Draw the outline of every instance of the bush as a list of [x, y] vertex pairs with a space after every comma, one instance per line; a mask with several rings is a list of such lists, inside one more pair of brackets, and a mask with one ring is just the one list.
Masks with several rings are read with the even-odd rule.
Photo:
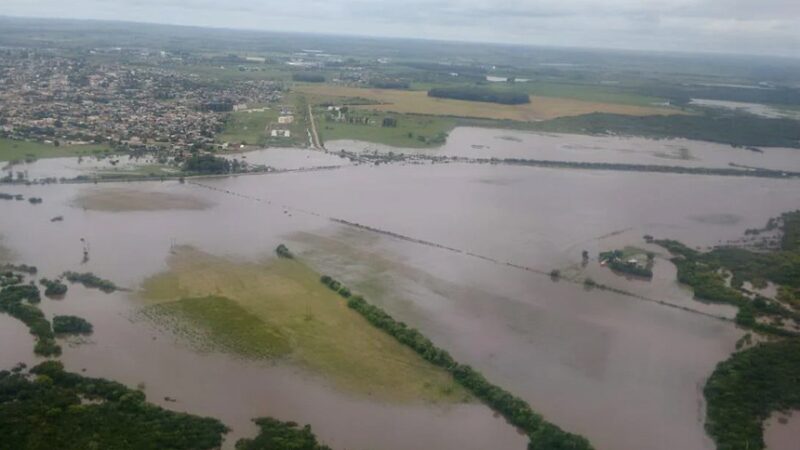
[[213, 156], [215, 155], [193, 155], [184, 162], [183, 171], [204, 174], [223, 174], [231, 172], [231, 164], [229, 160], [224, 158]]
[[60, 297], [65, 295], [68, 289], [66, 285], [58, 280], [51, 280], [44, 278], [40, 280], [41, 284], [45, 286], [45, 296], [50, 297]]
[[66, 334], [89, 334], [93, 332], [93, 328], [92, 324], [82, 318], [75, 316], [55, 316], [53, 319], [53, 330], [55, 333]]
[[328, 446], [323, 445], [318, 442], [309, 425], [300, 428], [296, 422], [284, 422], [271, 418], [267, 417], [253, 420], [259, 428], [259, 435], [254, 439], [240, 439], [235, 446], [236, 450], [268, 450], [272, 449], [299, 450], [331, 450]]
[[276, 252], [279, 257], [290, 259], [293, 259], [293, 255], [288, 248], [288, 247], [283, 244], [281, 244], [276, 248]]
[[308, 72], [298, 72], [292, 74], [292, 81], [305, 82], [321, 83], [327, 81], [324, 75], [318, 73]]

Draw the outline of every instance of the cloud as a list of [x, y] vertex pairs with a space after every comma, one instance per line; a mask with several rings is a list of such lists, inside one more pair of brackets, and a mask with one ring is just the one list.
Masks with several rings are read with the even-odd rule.
[[436, 38], [546, 45], [587, 46], [664, 50], [743, 51], [800, 57], [800, 0], [562, 0], [558, 2], [539, 0], [324, 0], [280, 1], [272, 0], [71, 0], [2, 0], [0, 14], [27, 16], [125, 20], [219, 27], [387, 36]]

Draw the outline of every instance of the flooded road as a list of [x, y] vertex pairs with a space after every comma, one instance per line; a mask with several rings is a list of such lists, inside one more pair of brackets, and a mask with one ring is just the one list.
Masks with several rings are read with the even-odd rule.
[[[690, 292], [674, 283], [674, 269], [664, 257], [657, 259], [657, 278], [651, 284], [607, 274], [599, 266], [580, 267], [581, 251], [597, 252], [626, 245], [643, 245], [641, 235], [678, 239], [698, 247], [740, 237], [746, 228], [762, 227], [768, 218], [797, 207], [798, 181], [596, 171], [590, 172], [521, 167], [450, 164], [417, 166], [345, 167], [335, 171], [303, 172], [199, 180], [101, 185], [7, 186], [3, 191], [44, 198], [42, 205], [11, 201], [0, 203], [0, 231], [19, 262], [39, 265], [39, 276], [52, 277], [66, 270], [90, 271], [132, 291], [109, 294], [72, 285], [66, 299], [41, 301], [45, 314], [67, 313], [82, 316], [94, 324], [96, 332], [84, 343], [65, 344], [63, 360], [69, 370], [118, 380], [134, 387], [141, 382], [150, 400], [169, 408], [218, 417], [234, 429], [226, 444], [255, 431], [249, 419], [262, 415], [311, 424], [321, 440], [335, 448], [523, 449], [527, 440], [481, 404], [389, 404], [336, 390], [330, 382], [296, 367], [243, 360], [228, 355], [194, 350], [179, 338], [156, 328], [137, 313], [145, 303], [136, 293], [144, 279], [164, 271], [171, 247], [185, 244], [232, 260], [257, 261], [272, 257], [274, 247], [283, 242], [318, 271], [338, 277], [397, 318], [416, 327], [460, 361], [477, 367], [489, 380], [528, 400], [536, 411], [567, 430], [587, 436], [598, 450], [713, 449], [703, 430], [702, 385], [716, 363], [728, 357], [741, 333], [729, 322], [605, 291], [587, 291], [578, 283], [554, 282], [540, 272], [573, 267], [620, 288], [724, 317], [730, 311], [692, 301]], [[204, 209], [152, 208], [97, 210], [89, 204], [76, 205], [78, 197], [122, 187], [156, 199], [168, 195], [204, 200]], [[23, 327], [3, 326], [3, 336], [16, 342], [13, 349], [2, 348], [1, 362], [25, 357], [16, 347], [33, 347]], [[456, 252], [333, 222], [332, 217], [447, 246]], [[82, 265], [83, 238], [89, 245], [89, 261]], [[534, 272], [506, 265], [505, 261], [528, 267]], [[0, 315], [0, 326], [12, 320]], [[60, 214], [64, 222], [50, 222]]]

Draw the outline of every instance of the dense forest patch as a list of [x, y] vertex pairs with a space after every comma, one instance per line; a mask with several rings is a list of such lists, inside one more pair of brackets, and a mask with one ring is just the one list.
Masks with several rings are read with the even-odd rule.
[[0, 431], [4, 448], [20, 450], [47, 450], [51, 449], [72, 450], [100, 449], [117, 450], [199, 450], [219, 448], [227, 429], [219, 420], [168, 411], [146, 402], [142, 392], [129, 389], [119, 383], [98, 378], [89, 378], [63, 371], [61, 362], [49, 361], [32, 368], [28, 374], [21, 371], [0, 371]]
[[800, 408], [800, 339], [795, 338], [776, 342], [764, 343], [735, 354], [728, 360], [720, 363], [706, 384], [704, 391], [707, 402], [707, 414], [706, 429], [716, 443], [718, 450], [759, 450], [765, 448], [763, 433], [763, 422], [775, 411], [785, 411]]
[[494, 90], [489, 88], [476, 86], [456, 86], [452, 87], [442, 87], [430, 89], [427, 96], [439, 98], [473, 101], [514, 105], [530, 103], [530, 99], [528, 95], [524, 93]]

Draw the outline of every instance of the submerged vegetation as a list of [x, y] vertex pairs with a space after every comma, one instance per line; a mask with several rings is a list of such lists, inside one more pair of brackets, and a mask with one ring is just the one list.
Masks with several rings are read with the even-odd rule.
[[0, 291], [0, 312], [4, 312], [23, 322], [29, 329], [30, 333], [36, 337], [36, 343], [34, 349], [35, 353], [42, 356], [56, 356], [61, 354], [61, 348], [55, 341], [55, 336], [49, 321], [45, 317], [41, 310], [32, 304], [40, 301], [39, 289], [34, 285], [13, 284], [3, 287]]
[[[774, 412], [800, 408], [800, 334], [796, 331], [800, 322], [800, 315], [797, 311], [797, 294], [800, 290], [800, 211], [793, 211], [770, 220], [764, 230], [748, 230], [747, 235], [757, 235], [763, 231], [779, 230], [781, 234], [779, 247], [773, 251], [755, 251], [734, 247], [719, 247], [707, 252], [698, 251], [672, 240], [653, 240], [672, 253], [679, 281], [692, 287], [696, 298], [709, 301], [726, 303], [739, 307], [735, 322], [740, 326], [768, 335], [771, 340], [737, 352], [726, 361], [719, 363], [704, 388], [707, 405], [706, 429], [717, 445], [717, 450], [764, 450], [763, 423]], [[769, 281], [779, 286], [776, 298], [770, 298], [753, 291], [767, 286]], [[737, 350], [753, 342], [749, 334], [737, 343]], [[754, 289], [748, 289], [744, 283], [749, 283]]]
[[[800, 211], [785, 213], [775, 221], [783, 234], [779, 250], [769, 252], [757, 252], [737, 247], [720, 247], [704, 253], [690, 248], [674, 240], [654, 240], [674, 255], [672, 261], [678, 269], [677, 276], [679, 281], [692, 287], [696, 298], [703, 300], [730, 304], [739, 308], [736, 321], [739, 325], [766, 333], [781, 336], [796, 335], [795, 329], [800, 323], [800, 315], [795, 309], [798, 302], [796, 295], [800, 287], [800, 250], [796, 242], [800, 223]], [[757, 288], [766, 286], [767, 282], [772, 282], [780, 286], [778, 298], [772, 299], [743, 288], [746, 281]]]
[[530, 438], [529, 450], [571, 449], [577, 450], [593, 448], [585, 438], [564, 431], [555, 425], [544, 420], [541, 415], [533, 411], [529, 404], [500, 387], [489, 382], [485, 377], [470, 366], [456, 362], [448, 352], [439, 348], [417, 330], [395, 320], [380, 308], [368, 303], [362, 296], [354, 295], [338, 281], [327, 275], [322, 275], [320, 281], [347, 300], [347, 306], [357, 312], [369, 322], [387, 333], [431, 363], [448, 371], [457, 382], [500, 414], [511, 424], [525, 431]]
[[113, 282], [103, 279], [91, 273], [80, 273], [69, 271], [62, 274], [70, 283], [80, 283], [88, 288], [96, 288], [106, 293], [110, 293], [120, 289]]
[[29, 373], [0, 371], [0, 431], [4, 448], [23, 450], [54, 449], [71, 450], [101, 449], [118, 450], [128, 449], [151, 450], [169, 449], [178, 450], [207, 450], [219, 448], [228, 429], [218, 420], [169, 411], [148, 403], [142, 392], [129, 389], [119, 383], [99, 378], [89, 378], [64, 371], [62, 363], [55, 361], [49, 361], [32, 368]]

